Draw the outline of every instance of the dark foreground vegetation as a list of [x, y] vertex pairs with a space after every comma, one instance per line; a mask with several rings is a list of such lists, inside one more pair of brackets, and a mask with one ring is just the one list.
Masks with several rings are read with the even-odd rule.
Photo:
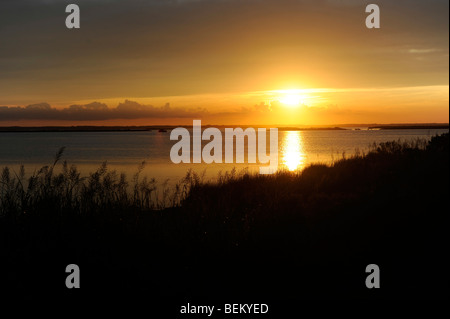
[[[18, 298], [49, 298], [53, 301], [73, 295], [124, 299], [140, 297], [150, 301], [167, 298], [180, 298], [184, 300], [242, 300], [246, 302], [264, 302], [270, 300], [295, 300], [305, 298], [443, 298], [448, 296], [449, 283], [447, 258], [449, 191], [449, 134], [433, 137], [430, 143], [406, 143], [394, 142], [377, 145], [370, 153], [336, 161], [332, 166], [314, 165], [296, 174], [285, 172], [270, 176], [239, 174], [222, 175], [216, 183], [205, 183], [195, 174], [190, 172], [176, 188], [157, 190], [154, 181], [136, 176], [129, 182], [124, 175], [109, 172], [106, 165], [86, 178], [81, 178], [75, 167], [60, 163], [61, 153], [57, 155], [55, 162], [27, 178], [24, 170], [13, 172], [3, 168], [0, 180], [0, 290]], [[80, 265], [82, 289], [77, 292], [65, 288], [65, 267], [69, 264]], [[381, 289], [367, 289], [365, 267], [376, 263], [381, 269]]]

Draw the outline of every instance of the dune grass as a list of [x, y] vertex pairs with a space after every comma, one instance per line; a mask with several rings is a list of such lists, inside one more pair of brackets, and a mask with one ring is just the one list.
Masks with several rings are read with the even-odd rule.
[[[56, 275], [58, 268], [73, 262], [89, 270], [84, 280], [85, 285], [99, 289], [104, 293], [137, 290], [152, 296], [217, 296], [280, 298], [309, 297], [329, 297], [374, 298], [364, 287], [365, 265], [375, 262], [388, 269], [384, 277], [383, 295], [392, 298], [410, 296], [442, 296], [445, 287], [440, 280], [439, 265], [444, 264], [449, 186], [448, 174], [449, 133], [433, 137], [431, 141], [391, 142], [374, 145], [367, 154], [358, 154], [337, 160], [331, 165], [312, 165], [297, 173], [282, 172], [272, 175], [255, 175], [233, 171], [219, 176], [216, 182], [205, 182], [200, 174], [190, 171], [175, 187], [158, 189], [155, 180], [140, 176], [142, 166], [130, 181], [122, 174], [108, 170], [106, 163], [89, 176], [81, 177], [76, 167], [61, 161], [63, 150], [58, 152], [52, 164], [42, 168], [27, 178], [23, 167], [16, 173], [4, 167], [0, 180], [0, 246], [3, 252], [1, 284], [11, 289], [29, 293], [42, 286], [59, 287], [61, 278]], [[38, 267], [42, 276], [35, 278], [26, 269]], [[61, 172], [55, 173], [56, 165], [62, 165]]]

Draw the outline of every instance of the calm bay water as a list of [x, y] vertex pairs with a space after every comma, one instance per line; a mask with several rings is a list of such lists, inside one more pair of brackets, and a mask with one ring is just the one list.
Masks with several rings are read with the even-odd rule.
[[[42, 166], [51, 164], [56, 153], [60, 147], [66, 147], [63, 157], [70, 164], [76, 164], [84, 176], [94, 171], [100, 166], [102, 162], [107, 161], [109, 168], [126, 173], [130, 176], [136, 172], [139, 165], [143, 161], [147, 162], [142, 174], [156, 178], [160, 183], [168, 179], [170, 183], [174, 183], [183, 177], [190, 168], [200, 173], [205, 171], [206, 180], [216, 178], [220, 171], [224, 172], [230, 170], [234, 167], [239, 171], [245, 169], [257, 172], [260, 164], [173, 164], [170, 159], [170, 149], [177, 141], [170, 141], [170, 132], [165, 133], [152, 131], [148, 132], [60, 132], [18, 133], [0, 133], [0, 167], [8, 166], [17, 171], [20, 164], [25, 165], [26, 173], [30, 174]], [[358, 150], [367, 152], [371, 144], [395, 140], [408, 141], [420, 138], [428, 139], [437, 134], [447, 133], [449, 129], [420, 129], [418, 130], [387, 130], [289, 131], [280, 131], [278, 138], [279, 169], [297, 170], [315, 162], [330, 163], [335, 159], [341, 158], [344, 152], [347, 156], [353, 154]]]

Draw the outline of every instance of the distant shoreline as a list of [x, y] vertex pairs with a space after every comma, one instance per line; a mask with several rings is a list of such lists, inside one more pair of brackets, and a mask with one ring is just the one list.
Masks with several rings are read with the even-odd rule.
[[[15, 132], [95, 132], [137, 132], [148, 131], [171, 130], [178, 127], [191, 128], [193, 126], [185, 125], [181, 125], [179, 126], [69, 126], [24, 127], [16, 126], [0, 127], [0, 133]], [[388, 130], [411, 129], [449, 129], [449, 124], [394, 124], [390, 125], [364, 124], [348, 124], [344, 125], [331, 127], [326, 126], [322, 127], [278, 127], [279, 131], [302, 131], [335, 130], [357, 130], [361, 128], [365, 128], [371, 130]], [[219, 128], [232, 127], [232, 128], [239, 127], [245, 128], [249, 126], [223, 125], [213, 126]], [[204, 127], [210, 127], [213, 125], [206, 125]], [[262, 126], [253, 126], [257, 128]]]

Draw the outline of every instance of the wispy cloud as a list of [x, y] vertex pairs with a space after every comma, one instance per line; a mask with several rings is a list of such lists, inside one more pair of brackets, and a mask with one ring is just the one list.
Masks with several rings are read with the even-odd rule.
[[432, 48], [428, 48], [430, 49], [410, 49], [408, 52], [412, 54], [424, 54], [429, 53], [440, 52], [443, 50]]

